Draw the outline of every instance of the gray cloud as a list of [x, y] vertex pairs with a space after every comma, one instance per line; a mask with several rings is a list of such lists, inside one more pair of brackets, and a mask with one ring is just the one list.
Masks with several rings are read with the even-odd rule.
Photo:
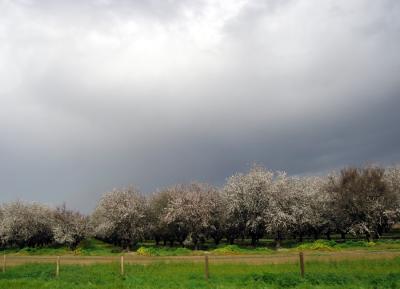
[[400, 4], [396, 0], [288, 1], [201, 1], [194, 5], [191, 1], [0, 1], [0, 169], [0, 202], [17, 198], [48, 202], [54, 204], [64, 201], [87, 212], [103, 192], [118, 187], [134, 184], [146, 192], [174, 183], [198, 180], [220, 185], [233, 172], [246, 170], [254, 160], [273, 169], [285, 170], [293, 174], [307, 174], [325, 171], [345, 165], [372, 162], [391, 164], [400, 160], [400, 138], [398, 108], [400, 104]]

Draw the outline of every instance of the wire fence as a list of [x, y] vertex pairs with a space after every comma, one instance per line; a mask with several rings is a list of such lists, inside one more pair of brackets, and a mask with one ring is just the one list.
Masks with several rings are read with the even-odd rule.
[[6, 272], [8, 268], [15, 266], [27, 264], [54, 264], [55, 276], [60, 276], [60, 268], [64, 265], [88, 265], [117, 263], [121, 275], [125, 275], [125, 266], [134, 264], [147, 265], [158, 263], [163, 263], [167, 264], [176, 263], [189, 263], [204, 264], [204, 278], [208, 280], [210, 273], [210, 265], [225, 264], [247, 264], [251, 265], [278, 264], [298, 264], [298, 272], [302, 277], [307, 270], [307, 261], [314, 261], [329, 262], [336, 261], [365, 259], [369, 260], [380, 259], [388, 259], [400, 257], [400, 252], [380, 251], [358, 251], [344, 252], [304, 252], [283, 254], [257, 255], [234, 255], [224, 256], [207, 254], [203, 256], [174, 256], [158, 257], [142, 256], [130, 254], [119, 256], [75, 256], [71, 255], [57, 256], [31, 256], [3, 255], [2, 262], [2, 271]]

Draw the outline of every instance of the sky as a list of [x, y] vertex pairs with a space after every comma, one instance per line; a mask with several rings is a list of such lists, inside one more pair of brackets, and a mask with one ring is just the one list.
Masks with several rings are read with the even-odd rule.
[[372, 163], [391, 165], [400, 162], [400, 0], [162, 0], [0, 0], [0, 202], [15, 200], [37, 201], [55, 205], [66, 202], [68, 206], [87, 212], [91, 210], [104, 192], [133, 185], [143, 192], [148, 193], [176, 183], [199, 181], [221, 186], [229, 176], [237, 172], [245, 172], [255, 162], [274, 170], [283, 170], [295, 175], [319, 174], [345, 166]]

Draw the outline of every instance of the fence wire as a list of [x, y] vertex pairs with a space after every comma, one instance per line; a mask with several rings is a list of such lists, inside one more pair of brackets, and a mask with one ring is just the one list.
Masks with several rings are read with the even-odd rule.
[[[60, 258], [60, 263], [70, 265], [89, 265], [96, 264], [121, 263], [121, 256], [77, 256], [73, 255], [51, 256], [31, 256], [11, 255], [5, 255], [6, 267], [32, 263], [56, 263], [58, 258]], [[289, 253], [285, 254], [279, 253], [280, 254], [260, 255], [217, 255], [207, 254], [209, 264], [248, 264], [253, 265], [294, 263], [299, 262], [299, 253]], [[354, 252], [304, 252], [304, 257], [306, 261], [334, 261], [364, 259], [373, 259], [392, 258], [400, 256], [400, 252], [392, 251], [360, 251]], [[131, 264], [140, 264], [145, 265], [157, 263], [205, 263], [205, 256], [142, 256], [131, 254], [126, 254], [123, 258], [123, 263], [128, 265]]]

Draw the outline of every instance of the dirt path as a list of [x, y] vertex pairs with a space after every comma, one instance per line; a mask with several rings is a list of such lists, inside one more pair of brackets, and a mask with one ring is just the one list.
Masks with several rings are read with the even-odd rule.
[[[327, 261], [354, 260], [359, 259], [391, 259], [396, 257], [400, 257], [400, 251], [375, 251], [351, 250], [353, 251], [329, 252], [321, 252], [309, 251], [304, 253], [306, 260]], [[209, 255], [209, 259], [210, 263], [230, 263], [261, 264], [272, 264], [293, 263], [298, 262], [298, 253], [295, 252], [291, 253], [280, 253], [268, 255], [245, 255], [221, 256]], [[159, 262], [171, 263], [176, 262], [204, 262], [204, 256], [179, 256], [157, 257], [152, 257], [138, 256], [133, 254], [129, 254], [124, 257], [125, 262], [131, 264], [149, 264]], [[120, 256], [61, 256], [60, 262], [63, 264], [72, 264], [85, 265], [107, 263], [120, 262]], [[57, 256], [15, 256], [9, 255], [6, 261], [7, 266], [11, 266], [20, 265], [28, 263], [56, 263]]]

